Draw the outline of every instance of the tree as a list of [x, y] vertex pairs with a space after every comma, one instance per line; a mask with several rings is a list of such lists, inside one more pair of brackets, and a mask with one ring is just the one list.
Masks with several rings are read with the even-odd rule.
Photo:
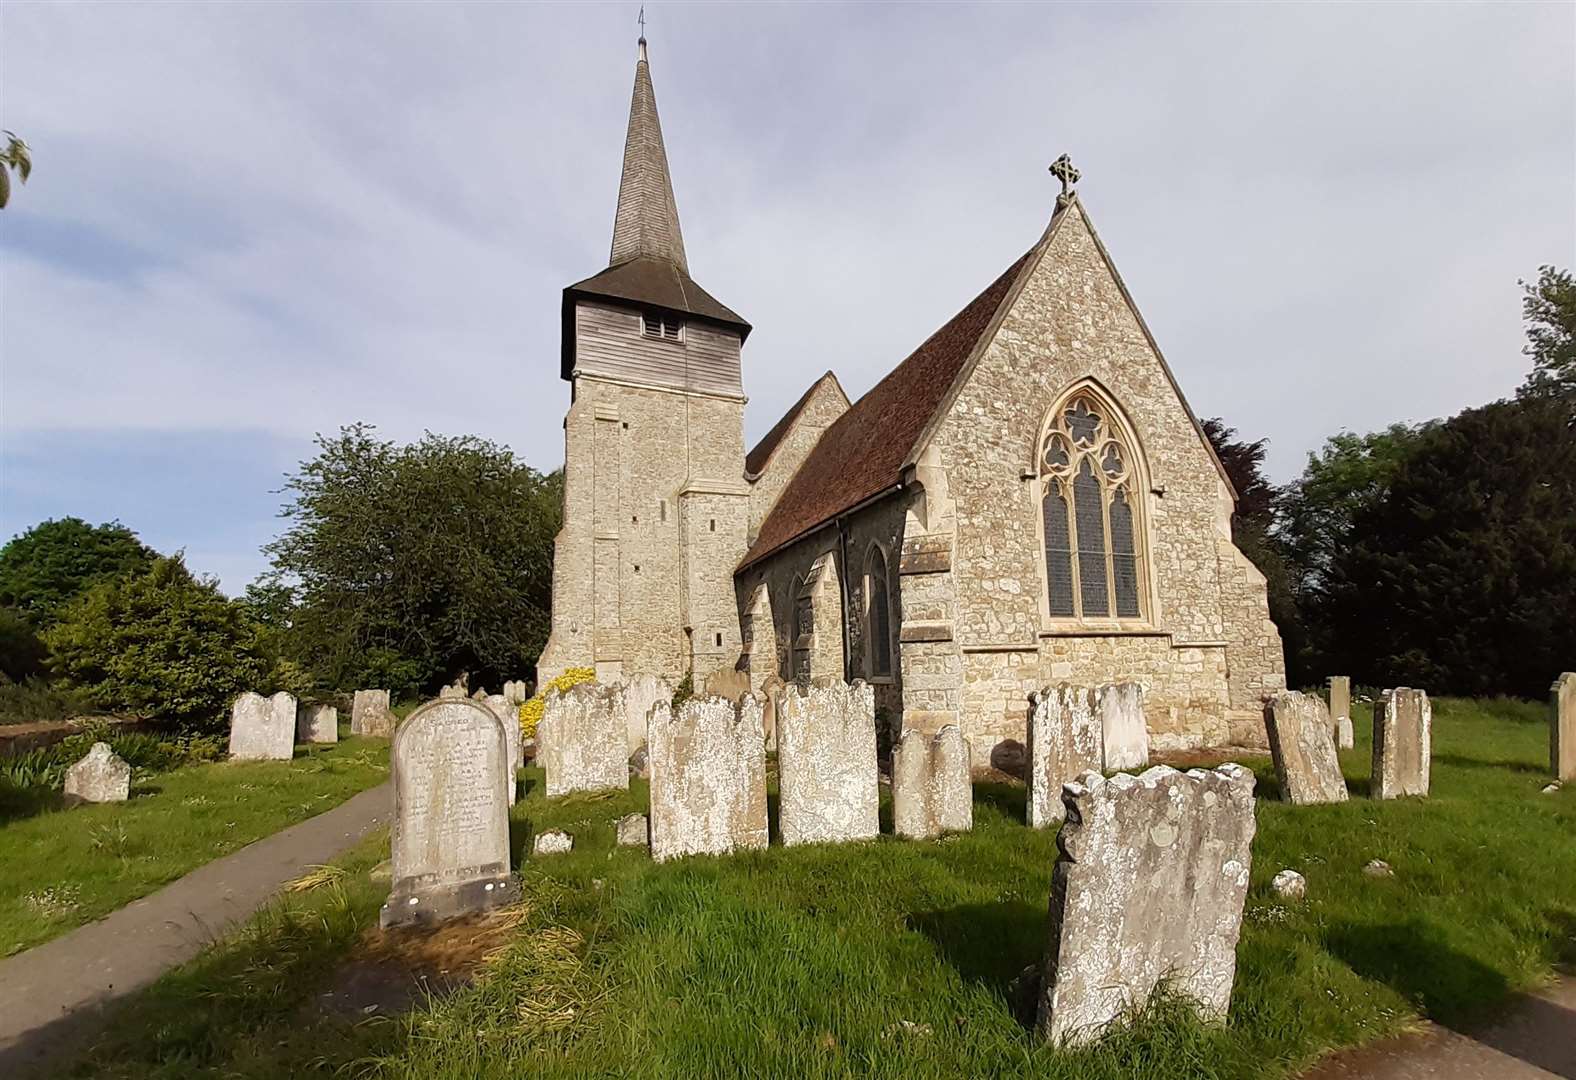
[[6, 149], [0, 151], [0, 210], [8, 204], [10, 193], [10, 170], [15, 170], [20, 181], [25, 184], [31, 173], [32, 164], [29, 146], [9, 130], [4, 130], [7, 143]]
[[244, 690], [270, 689], [268, 664], [258, 648], [258, 631], [242, 604], [224, 597], [213, 580], [194, 578], [179, 555], [158, 559], [142, 574], [98, 584], [65, 608], [57, 622], [42, 635], [51, 653], [51, 666], [64, 685], [100, 708], [168, 719], [195, 726], [221, 728], [231, 699]]
[[[532, 670], [550, 626], [552, 550], [561, 515], [561, 475], [545, 476], [515, 460], [510, 450], [476, 438], [447, 438], [429, 434], [411, 446], [378, 440], [369, 425], [356, 425], [316, 441], [320, 452], [286, 479], [288, 530], [266, 548], [274, 567], [259, 586], [288, 592], [289, 650], [326, 687], [382, 685], [398, 693], [432, 689], [466, 670], [490, 685]], [[277, 591], [272, 606], [282, 610]]]
[[1519, 282], [1524, 290], [1523, 313], [1528, 341], [1523, 353], [1533, 358], [1533, 369], [1520, 391], [1523, 396], [1576, 398], [1576, 282], [1569, 271], [1546, 265], [1541, 267], [1537, 283]]
[[0, 551], [0, 604], [15, 609], [38, 629], [48, 625], [63, 606], [97, 584], [147, 570], [159, 555], [143, 544], [132, 531], [116, 521], [93, 527], [76, 517], [45, 521], [7, 543]]

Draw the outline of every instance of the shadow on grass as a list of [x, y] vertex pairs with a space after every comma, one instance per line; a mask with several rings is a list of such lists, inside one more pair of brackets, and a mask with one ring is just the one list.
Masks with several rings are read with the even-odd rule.
[[510, 828], [510, 848], [512, 865], [517, 868], [525, 862], [530, 852], [533, 838], [536, 830], [532, 822], [527, 819], [511, 817], [509, 824]]
[[984, 985], [1012, 1005], [1011, 984], [1027, 965], [1038, 962], [1043, 956], [1048, 914], [1046, 908], [1018, 900], [997, 903], [968, 905], [911, 914], [907, 919], [908, 927], [930, 938], [943, 958], [966, 980]]
[[1469, 757], [1453, 754], [1434, 753], [1431, 760], [1434, 764], [1476, 769], [1501, 770], [1542, 775], [1549, 772], [1548, 764], [1536, 764], [1523, 761], [1497, 760]]
[[1554, 946], [1556, 966], [1566, 973], [1576, 975], [1576, 911], [1555, 909], [1545, 915], [1555, 937]]
[[990, 807], [1009, 820], [1021, 823], [1026, 821], [1027, 809], [1027, 789], [1022, 786], [999, 782], [977, 781], [973, 785], [973, 796], [976, 804]]
[[1386, 926], [1333, 921], [1324, 934], [1324, 946], [1360, 976], [1391, 986], [1437, 1023], [1459, 1029], [1505, 999], [1510, 990], [1503, 974], [1446, 943], [1438, 932], [1419, 919]]

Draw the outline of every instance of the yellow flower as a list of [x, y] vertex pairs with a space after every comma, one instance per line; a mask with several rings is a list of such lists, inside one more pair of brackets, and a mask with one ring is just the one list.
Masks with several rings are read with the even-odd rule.
[[536, 695], [519, 706], [519, 716], [523, 738], [528, 739], [534, 738], [544, 711], [546, 693], [552, 690], [563, 692], [576, 685], [595, 680], [595, 669], [591, 667], [578, 667], [566, 670], [563, 674], [547, 683]]

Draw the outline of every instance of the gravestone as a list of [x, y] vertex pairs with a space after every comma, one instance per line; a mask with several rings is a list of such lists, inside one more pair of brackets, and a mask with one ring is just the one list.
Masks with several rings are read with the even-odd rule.
[[509, 800], [512, 805], [516, 801], [518, 786], [517, 777], [518, 771], [523, 765], [522, 737], [517, 705], [512, 704], [503, 693], [486, 697], [484, 703], [499, 719], [504, 728], [508, 751], [509, 764], [505, 781]]
[[627, 727], [627, 753], [634, 754], [647, 741], [647, 726], [651, 709], [659, 699], [671, 701], [674, 689], [665, 681], [652, 674], [639, 674], [624, 682], [623, 686], [625, 715]]
[[463, 698], [440, 698], [417, 709], [397, 728], [391, 748], [395, 809], [392, 838], [392, 892], [379, 915], [382, 927], [416, 923], [431, 923], [465, 913], [503, 905], [518, 899], [521, 888], [510, 872], [508, 807], [503, 778], [507, 765], [507, 747], [502, 727], [493, 711]]
[[1374, 705], [1374, 729], [1372, 753], [1372, 798], [1387, 799], [1405, 796], [1428, 796], [1430, 786], [1431, 744], [1431, 704], [1425, 691], [1402, 687], [1386, 691]]
[[948, 724], [932, 737], [916, 729], [906, 731], [893, 751], [892, 772], [892, 798], [894, 831], [897, 835], [917, 839], [933, 838], [947, 833], [972, 830], [972, 792], [968, 745], [957, 726]]
[[1354, 733], [1351, 717], [1350, 677], [1344, 676], [1331, 676], [1329, 680], [1329, 705], [1330, 721], [1334, 739], [1338, 749], [1352, 749], [1354, 745]]
[[1086, 687], [1063, 685], [1031, 695], [1028, 725], [1027, 820], [1030, 827], [1041, 828], [1060, 823], [1065, 815], [1061, 794], [1063, 785], [1087, 771], [1100, 771], [1103, 763], [1101, 722], [1095, 711], [1094, 691]]
[[745, 694], [750, 692], [750, 681], [748, 673], [728, 666], [712, 672], [706, 679], [706, 693], [737, 701]]
[[648, 731], [651, 770], [650, 793], [650, 847], [657, 862], [692, 854], [723, 854], [742, 849], [766, 849], [769, 840], [767, 810], [764, 741], [761, 728], [761, 700], [753, 694], [736, 703], [710, 696], [686, 699], [675, 712], [669, 701], [658, 700], [652, 711]]
[[463, 699], [467, 697], [467, 692], [463, 687], [455, 685], [448, 685], [441, 688], [439, 692], [439, 699]]
[[352, 735], [383, 737], [392, 736], [395, 725], [395, 718], [390, 707], [390, 692], [385, 689], [356, 690], [353, 697], [351, 728]]
[[763, 714], [763, 726], [767, 751], [775, 752], [777, 748], [777, 718], [786, 684], [779, 675], [772, 671], [762, 682], [761, 695], [764, 701]]
[[549, 691], [544, 703], [544, 714], [537, 731], [537, 759], [546, 772], [545, 792], [549, 798], [576, 793], [629, 788], [626, 710], [622, 688], [583, 682], [563, 692]]
[[229, 745], [230, 760], [290, 760], [293, 756], [297, 707], [296, 699], [287, 693], [279, 691], [270, 699], [249, 691], [238, 696], [233, 705]]
[[513, 680], [504, 682], [503, 695], [512, 704], [517, 706], [524, 703], [528, 698], [525, 680]]
[[1576, 779], [1576, 673], [1565, 672], [1551, 685], [1550, 718], [1550, 744], [1551, 764], [1556, 780], [1563, 783]]
[[338, 718], [337, 707], [325, 704], [303, 704], [298, 707], [296, 740], [305, 743], [338, 743]]
[[1149, 740], [1143, 708], [1143, 687], [1134, 681], [1102, 686], [1097, 698], [1101, 729], [1103, 763], [1106, 770], [1132, 770], [1147, 768], [1149, 755]]
[[878, 775], [873, 689], [860, 680], [850, 684], [836, 682], [822, 686], [789, 685], [785, 691], [778, 716], [779, 824], [784, 845], [866, 839], [878, 836]]
[[649, 847], [648, 821], [646, 815], [630, 814], [617, 819], [615, 823], [617, 846], [628, 846]]
[[1318, 697], [1292, 691], [1275, 694], [1267, 710], [1267, 724], [1272, 757], [1284, 801], [1299, 805], [1348, 801], [1348, 793], [1333, 739], [1325, 703]]
[[573, 850], [573, 838], [569, 833], [559, 830], [553, 830], [537, 834], [533, 842], [533, 855], [538, 856], [556, 854], [566, 854]]
[[126, 801], [129, 796], [132, 769], [130, 765], [116, 754], [107, 742], [95, 742], [87, 754], [67, 770], [64, 782], [64, 796], [67, 804]]
[[1107, 780], [1092, 770], [1065, 787], [1066, 821], [1060, 832], [1049, 907], [1049, 939], [1038, 1005], [1037, 1032], [1053, 1044], [1084, 1044], [1095, 1040], [1108, 1023], [1145, 1004], [1161, 982], [1196, 1005], [1207, 1020], [1224, 1020], [1234, 984], [1237, 944], [1251, 867], [1251, 843], [1256, 829], [1252, 772], [1233, 763], [1211, 770], [1194, 769], [1185, 774], [1161, 765], [1137, 775], [1123, 773]]

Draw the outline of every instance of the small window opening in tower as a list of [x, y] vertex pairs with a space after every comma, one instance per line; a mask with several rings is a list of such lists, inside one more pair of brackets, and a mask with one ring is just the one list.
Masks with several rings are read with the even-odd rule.
[[721, 647], [723, 642], [722, 641], [722, 633], [715, 633], [715, 641], [716, 647]]
[[648, 313], [642, 316], [643, 334], [648, 337], [677, 342], [681, 340], [683, 321], [671, 315]]
[[634, 573], [639, 575], [640, 571], [640, 564], [634, 564]]
[[659, 506], [660, 522], [666, 522], [668, 506], [667, 500], [663, 499], [659, 501]]
[[709, 532], [716, 532], [716, 522], [714, 518], [709, 521]]

